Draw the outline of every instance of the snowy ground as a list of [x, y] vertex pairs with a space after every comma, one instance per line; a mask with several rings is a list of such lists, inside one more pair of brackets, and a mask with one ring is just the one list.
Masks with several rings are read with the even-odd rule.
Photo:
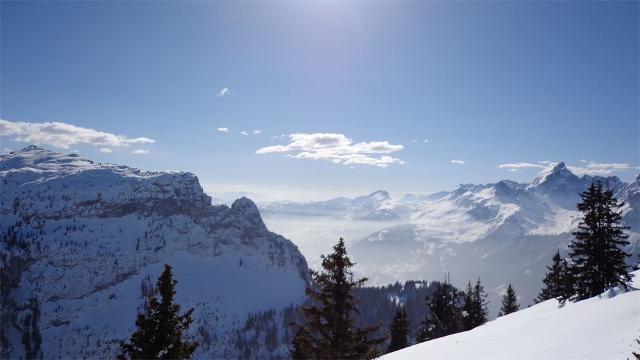
[[636, 271], [634, 284], [635, 290], [624, 293], [610, 291], [600, 296], [576, 303], [568, 303], [560, 309], [556, 300], [550, 300], [497, 319], [470, 331], [452, 335], [410, 347], [384, 356], [384, 360], [427, 359], [603, 359], [622, 359], [633, 358], [632, 351], [640, 352], [640, 346], [635, 341], [640, 335], [640, 289], [640, 271]]

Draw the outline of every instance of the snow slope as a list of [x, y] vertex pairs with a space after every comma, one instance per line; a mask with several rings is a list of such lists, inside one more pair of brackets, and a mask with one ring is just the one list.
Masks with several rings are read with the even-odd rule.
[[184, 308], [195, 307], [190, 335], [201, 343], [195, 358], [237, 357], [237, 330], [242, 328], [248, 313], [282, 308], [301, 301], [308, 281], [308, 269], [304, 258], [293, 243], [267, 229], [255, 204], [247, 198], [238, 199], [230, 206], [212, 206], [210, 197], [204, 194], [195, 174], [179, 172], [146, 172], [124, 166], [96, 163], [73, 154], [62, 154], [31, 146], [0, 157], [0, 270], [2, 285], [1, 357], [18, 358], [24, 355], [25, 346], [22, 337], [26, 319], [36, 317], [37, 328], [42, 335], [42, 350], [46, 358], [114, 357], [119, 340], [128, 338], [134, 327], [135, 315], [144, 304], [145, 295], [155, 282], [165, 263], [173, 266], [177, 285], [177, 300]]
[[559, 307], [557, 300], [550, 300], [502, 317], [469, 331], [448, 336], [413, 346], [384, 356], [384, 360], [430, 359], [575, 359], [592, 359], [596, 360], [632, 358], [632, 351], [640, 352], [640, 347], [635, 341], [640, 335], [640, 289], [640, 271], [635, 271], [635, 290], [621, 293], [617, 290], [612, 290], [597, 297]]

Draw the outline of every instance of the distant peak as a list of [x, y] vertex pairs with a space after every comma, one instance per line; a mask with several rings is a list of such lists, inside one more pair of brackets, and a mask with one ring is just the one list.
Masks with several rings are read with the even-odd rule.
[[374, 192], [369, 195], [371, 197], [375, 197], [390, 198], [390, 196], [388, 192], [383, 190], [379, 190]]
[[567, 169], [565, 162], [558, 162], [560, 163], [556, 164], [552, 170], [552, 172], [562, 171]]
[[41, 148], [35, 145], [29, 145], [29, 146], [22, 148], [21, 151], [25, 152], [32, 151], [47, 150], [42, 148]]

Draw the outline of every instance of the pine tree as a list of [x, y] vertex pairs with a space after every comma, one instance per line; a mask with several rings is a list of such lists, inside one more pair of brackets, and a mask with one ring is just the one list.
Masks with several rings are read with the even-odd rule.
[[409, 325], [404, 307], [398, 306], [393, 320], [391, 325], [390, 332], [390, 344], [388, 348], [387, 352], [391, 352], [399, 350], [404, 348], [408, 346], [408, 340], [407, 338], [409, 329]]
[[310, 337], [302, 327], [299, 327], [296, 331], [289, 352], [289, 357], [292, 359], [296, 359], [303, 360], [312, 359], [312, 347], [310, 343]]
[[584, 214], [577, 231], [573, 232], [575, 239], [570, 245], [570, 253], [571, 263], [569, 268], [575, 288], [575, 295], [565, 297], [577, 300], [586, 299], [600, 294], [609, 288], [617, 286], [627, 289], [630, 285], [631, 275], [625, 262], [625, 258], [630, 255], [623, 251], [623, 247], [629, 245], [628, 236], [624, 230], [629, 228], [619, 225], [622, 218], [620, 208], [625, 204], [618, 202], [611, 189], [603, 190], [601, 181], [594, 181], [586, 192], [581, 193], [582, 202], [577, 205], [578, 210]]
[[460, 305], [461, 295], [459, 291], [449, 283], [446, 282], [439, 285], [434, 291], [432, 295], [431, 300], [427, 299], [427, 314], [418, 331], [416, 337], [416, 342], [418, 343], [434, 339], [456, 333], [462, 331], [463, 327], [461, 317], [461, 312]]
[[486, 294], [479, 278], [473, 288], [472, 287], [470, 281], [468, 284], [467, 290], [464, 295], [464, 302], [462, 310], [462, 321], [464, 330], [470, 330], [487, 322], [488, 318], [488, 311], [486, 298]]
[[176, 283], [172, 275], [172, 268], [166, 264], [164, 270], [157, 282], [157, 289], [160, 296], [160, 301], [153, 295], [149, 295], [147, 308], [144, 314], [139, 314], [136, 321], [137, 330], [132, 334], [128, 343], [121, 342], [121, 354], [117, 357], [121, 359], [189, 359], [197, 347], [198, 343], [185, 340], [183, 336], [192, 322], [193, 309], [187, 310], [183, 315], [179, 315], [180, 305], [173, 303]]
[[553, 262], [551, 266], [547, 267], [548, 271], [543, 280], [544, 286], [537, 298], [535, 302], [540, 302], [555, 298], [562, 299], [572, 295], [573, 291], [569, 273], [567, 261], [560, 256], [559, 250], [557, 250], [552, 259]]
[[511, 284], [509, 284], [506, 293], [503, 297], [502, 301], [502, 305], [500, 313], [498, 316], [506, 315], [515, 312], [519, 310], [519, 305], [517, 302], [517, 297], [515, 292]]
[[353, 315], [358, 313], [356, 301], [352, 292], [354, 288], [360, 288], [367, 279], [354, 280], [351, 269], [354, 265], [347, 255], [344, 241], [342, 237], [333, 248], [333, 252], [327, 256], [322, 256], [322, 272], [311, 271], [313, 286], [304, 290], [310, 303], [300, 308], [306, 321], [301, 325], [297, 325], [297, 336], [292, 344], [290, 355], [295, 359], [311, 358], [316, 359], [356, 359], [375, 358], [378, 354], [378, 347], [385, 339], [372, 337], [378, 330], [377, 326], [358, 328]]

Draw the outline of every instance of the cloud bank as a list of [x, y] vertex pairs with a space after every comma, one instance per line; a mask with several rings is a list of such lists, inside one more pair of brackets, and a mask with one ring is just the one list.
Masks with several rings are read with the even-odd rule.
[[14, 141], [31, 143], [40, 145], [45, 144], [60, 148], [68, 149], [71, 145], [80, 144], [89, 144], [95, 146], [110, 146], [114, 147], [127, 146], [134, 144], [147, 144], [156, 142], [150, 138], [142, 137], [132, 138], [122, 135], [117, 135], [92, 129], [59, 122], [46, 122], [42, 123], [28, 122], [16, 122], [0, 119], [0, 136], [13, 136]]
[[402, 160], [386, 155], [404, 149], [403, 145], [394, 145], [386, 141], [361, 142], [355, 143], [349, 138], [342, 134], [332, 133], [314, 133], [310, 134], [302, 133], [289, 134], [289, 144], [285, 145], [276, 145], [259, 148], [255, 154], [285, 153], [290, 157], [301, 159], [322, 160], [344, 165], [367, 165], [381, 167], [386, 167], [392, 164], [405, 164]]
[[[632, 166], [626, 163], [599, 163], [591, 161], [581, 160], [584, 165], [577, 166], [575, 165], [567, 165], [567, 167], [570, 171], [579, 176], [586, 175], [609, 175], [615, 172], [623, 172], [632, 170]], [[543, 172], [547, 171], [554, 167], [559, 162], [545, 161], [541, 161], [536, 163], [523, 162], [499, 164], [498, 168], [516, 172], [523, 169], [539, 169]]]

